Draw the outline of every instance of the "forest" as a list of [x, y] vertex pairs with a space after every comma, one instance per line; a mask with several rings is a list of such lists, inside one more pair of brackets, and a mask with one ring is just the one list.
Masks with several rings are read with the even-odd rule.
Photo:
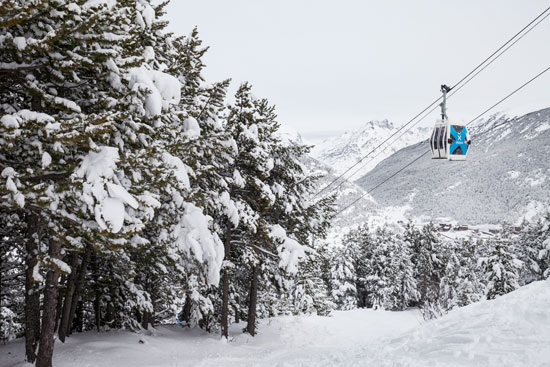
[[322, 238], [328, 229], [332, 198], [310, 203], [307, 198], [317, 178], [308, 174], [299, 160], [309, 147], [280, 143], [274, 107], [265, 99], [255, 98], [248, 83], [241, 84], [231, 105], [225, 104], [229, 80], [208, 83], [202, 78], [204, 48], [195, 28], [187, 37], [171, 35], [161, 19], [164, 4], [153, 8], [148, 1], [86, 2], [46, 1], [9, 1], [1, 8], [0, 105], [1, 224], [2, 338], [26, 337], [26, 360], [39, 366], [51, 365], [55, 332], [62, 343], [73, 330], [138, 329], [180, 316], [181, 323], [227, 334], [228, 320], [246, 318], [248, 333], [255, 335], [256, 318], [275, 313], [277, 308], [292, 309], [317, 293], [315, 278], [318, 255], [313, 246], [315, 238]]
[[504, 230], [489, 239], [452, 240], [441, 237], [433, 223], [423, 226], [390, 224], [382, 228], [359, 227], [350, 231], [336, 247], [324, 242], [336, 210], [336, 196], [315, 197], [320, 176], [310, 172], [301, 160], [311, 147], [281, 140], [275, 107], [267, 99], [254, 96], [251, 84], [241, 83], [232, 99], [227, 96], [231, 80], [207, 81], [203, 78], [205, 47], [196, 28], [185, 36], [170, 34], [163, 18], [165, 3], [153, 6], [148, 0], [92, 0], [86, 1], [4, 0], [0, 9], [0, 302], [0, 335], [4, 343], [24, 337], [26, 360], [40, 367], [51, 366], [55, 343], [63, 343], [72, 333], [91, 330], [102, 332], [114, 329], [141, 330], [167, 322], [200, 329], [227, 337], [229, 324], [246, 321], [245, 333], [256, 335], [258, 319], [289, 314], [329, 315], [331, 311], [367, 307], [397, 311], [418, 306], [427, 319], [482, 299], [491, 299], [531, 282], [548, 278], [550, 270], [550, 215], [536, 223], [525, 223], [520, 234]]

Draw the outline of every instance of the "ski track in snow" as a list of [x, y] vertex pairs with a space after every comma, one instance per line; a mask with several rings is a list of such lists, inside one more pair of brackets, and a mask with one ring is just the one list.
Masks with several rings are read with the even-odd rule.
[[[399, 312], [360, 310], [334, 312], [332, 317], [304, 316], [287, 316], [260, 321], [259, 335], [254, 338], [241, 333], [244, 323], [231, 326], [231, 342], [199, 330], [182, 329], [174, 326], [160, 327], [149, 336], [120, 331], [101, 333], [90, 332], [72, 335], [66, 344], [55, 343], [54, 367], [116, 366], [120, 367], [161, 366], [177, 367], [244, 366], [276, 366], [281, 367], [318, 366], [444, 367], [465, 366], [502, 367], [509, 366], [550, 367], [550, 280], [533, 283], [516, 291], [492, 301], [484, 301], [455, 310], [438, 320], [423, 322], [417, 310]], [[0, 367], [31, 366], [22, 362], [24, 345], [21, 340], [0, 347]]]

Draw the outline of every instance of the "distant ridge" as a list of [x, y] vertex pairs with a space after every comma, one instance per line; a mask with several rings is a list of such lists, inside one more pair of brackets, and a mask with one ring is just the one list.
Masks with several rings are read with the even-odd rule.
[[[340, 173], [346, 170], [379, 145], [396, 131], [398, 127], [394, 126], [390, 121], [386, 120], [380, 121], [370, 121], [364, 124], [361, 128], [347, 132], [339, 136], [328, 139], [316, 145], [311, 152], [311, 156], [321, 161], [334, 168], [335, 171]], [[388, 149], [380, 154], [363, 168], [351, 179], [356, 179], [370, 171], [381, 161], [403, 147], [416, 143], [429, 137], [430, 129], [424, 128], [413, 128]], [[378, 154], [382, 147], [369, 155], [361, 164], [365, 163]]]

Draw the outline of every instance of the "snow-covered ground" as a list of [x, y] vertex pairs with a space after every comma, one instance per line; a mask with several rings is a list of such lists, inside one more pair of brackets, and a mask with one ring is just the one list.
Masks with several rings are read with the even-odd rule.
[[[282, 317], [261, 321], [259, 336], [253, 338], [240, 332], [243, 325], [233, 325], [232, 340], [227, 342], [214, 335], [206, 334], [198, 330], [182, 329], [174, 326], [158, 328], [154, 334], [147, 336], [126, 332], [95, 333], [89, 332], [72, 336], [65, 345], [56, 344], [54, 363], [55, 367], [104, 366], [131, 367], [148, 366], [381, 366], [481, 366], [485, 367], [522, 366], [539, 367], [550, 366], [550, 281], [534, 283], [493, 301], [485, 301], [456, 310], [435, 321], [424, 322], [417, 311], [396, 312], [365, 310], [334, 312], [331, 317], [304, 316], [296, 317]], [[24, 366], [22, 340], [0, 347], [0, 367]]]

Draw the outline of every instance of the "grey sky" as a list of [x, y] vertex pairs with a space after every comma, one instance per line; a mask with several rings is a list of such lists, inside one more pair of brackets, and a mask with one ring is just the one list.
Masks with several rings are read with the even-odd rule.
[[[550, 4], [549, 0], [482, 0], [443, 1], [427, 0], [403, 1], [247, 0], [209, 0], [193, 1], [173, 0], [167, 9], [170, 30], [178, 34], [187, 34], [197, 24], [202, 39], [210, 48], [205, 59], [207, 66], [204, 74], [208, 81], [233, 78], [231, 93], [243, 81], [251, 81], [257, 96], [266, 97], [277, 106], [279, 121], [296, 129], [311, 142], [358, 127], [368, 120], [387, 118], [399, 126], [406, 122], [438, 96], [440, 83], [453, 84], [457, 81]], [[449, 101], [449, 117], [460, 120], [469, 120], [534, 75], [550, 65], [550, 16]], [[514, 114], [550, 106], [550, 74], [545, 76], [497, 109]], [[436, 117], [435, 113], [423, 125], [431, 125]]]

